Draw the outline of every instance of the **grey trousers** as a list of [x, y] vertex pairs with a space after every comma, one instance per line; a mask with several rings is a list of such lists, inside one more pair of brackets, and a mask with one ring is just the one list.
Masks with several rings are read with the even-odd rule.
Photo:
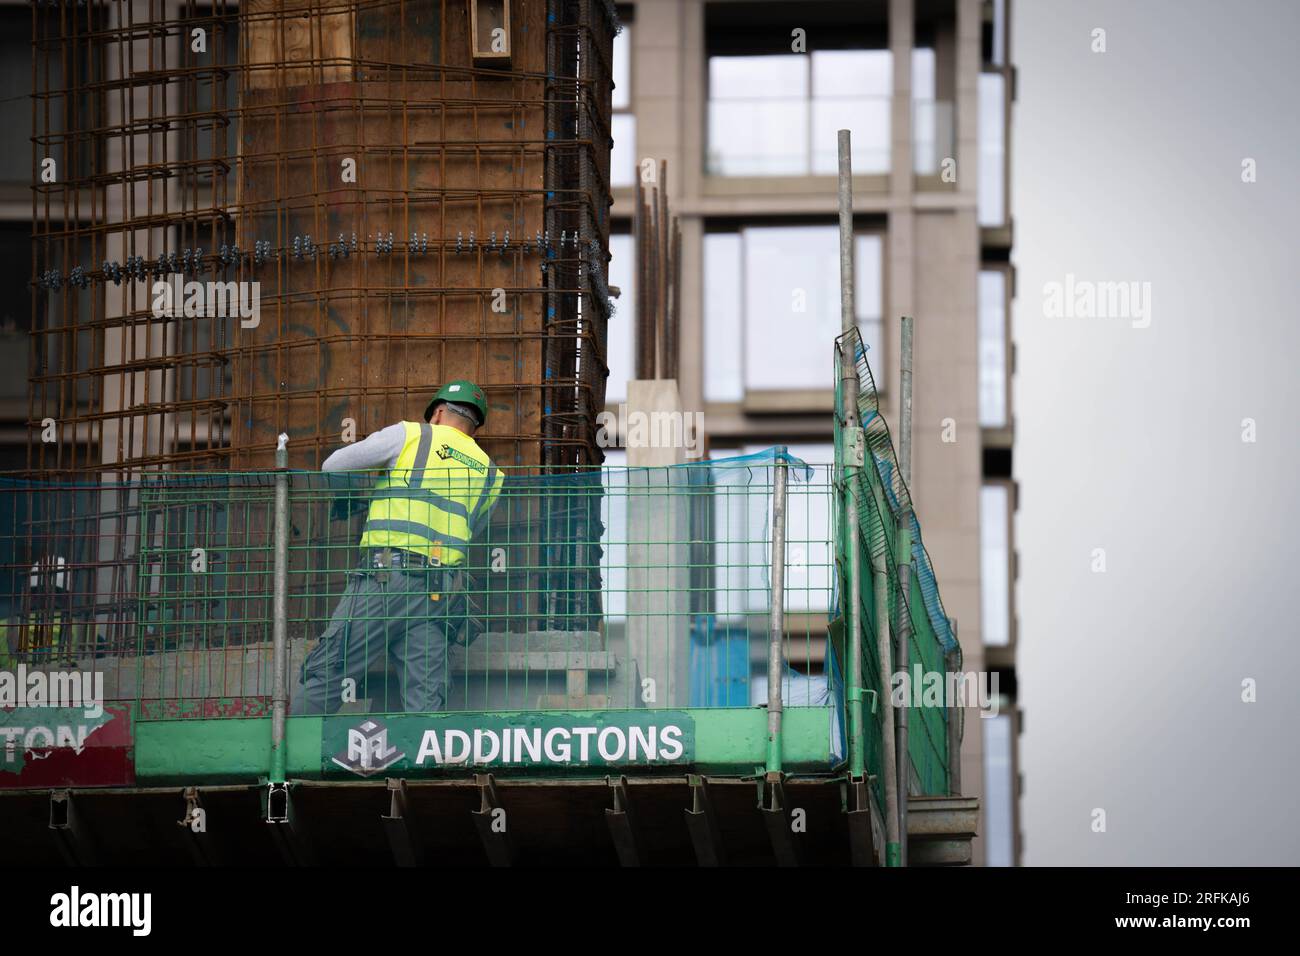
[[357, 699], [372, 698], [372, 709], [388, 709], [382, 695], [366, 693], [367, 673], [381, 666], [390, 672], [396, 665], [403, 712], [438, 712], [445, 707], [447, 647], [464, 620], [464, 594], [450, 595], [441, 590], [454, 569], [426, 569], [380, 569], [349, 572], [346, 589], [321, 639], [308, 655], [299, 673], [299, 684], [291, 698], [290, 713], [296, 715], [335, 713], [343, 702], [343, 681], [351, 677], [356, 683]]

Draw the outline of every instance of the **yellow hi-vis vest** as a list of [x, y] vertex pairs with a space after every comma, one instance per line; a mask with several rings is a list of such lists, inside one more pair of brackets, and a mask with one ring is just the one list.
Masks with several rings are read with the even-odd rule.
[[403, 421], [406, 434], [404, 446], [396, 462], [374, 491], [360, 543], [362, 548], [399, 548], [417, 553], [445, 565], [463, 564], [466, 545], [485, 523], [499, 495], [504, 476], [471, 437], [449, 426]]

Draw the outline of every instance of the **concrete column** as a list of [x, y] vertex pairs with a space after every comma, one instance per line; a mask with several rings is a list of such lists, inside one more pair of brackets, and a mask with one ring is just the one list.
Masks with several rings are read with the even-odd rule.
[[629, 380], [626, 420], [621, 438], [627, 447], [627, 529], [627, 655], [640, 687], [635, 696], [646, 707], [681, 707], [689, 705], [689, 510], [686, 469], [672, 467], [685, 461], [681, 428], [683, 421], [677, 383], [672, 380]]
[[978, 194], [978, 126], [979, 114], [978, 87], [982, 56], [981, 48], [982, 20], [980, 0], [956, 0], [957, 8], [955, 118], [956, 128], [956, 152], [958, 175], [957, 184], [959, 192], [973, 205]]
[[685, 409], [704, 410], [704, 323], [708, 319], [703, 313], [704, 290], [703, 223], [701, 217], [684, 217], [680, 220], [681, 234], [680, 288], [681, 292], [678, 364], [680, 399]]
[[883, 354], [872, 360], [874, 365], [885, 365], [883, 407], [887, 420], [899, 421], [898, 386], [900, 356], [898, 316], [915, 314], [914, 291], [916, 270], [914, 237], [913, 176], [912, 54], [914, 43], [914, 0], [890, 0], [889, 19], [889, 39], [893, 68], [893, 88], [891, 114], [891, 171], [889, 179], [891, 202], [885, 248], [885, 293]]

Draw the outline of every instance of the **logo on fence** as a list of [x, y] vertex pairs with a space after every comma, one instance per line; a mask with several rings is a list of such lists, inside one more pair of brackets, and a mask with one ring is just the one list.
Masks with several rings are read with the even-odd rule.
[[327, 771], [336, 766], [362, 776], [369, 776], [397, 765], [398, 772], [468, 767], [484, 768], [552, 766], [575, 767], [605, 767], [691, 764], [695, 759], [695, 729], [692, 715], [681, 711], [646, 711], [636, 712], [609, 711], [583, 714], [547, 713], [481, 714], [413, 714], [391, 715], [386, 725], [371, 717], [359, 726], [342, 717], [326, 717], [322, 723], [321, 764]]
[[346, 749], [332, 758], [336, 764], [363, 777], [370, 776], [383, 771], [402, 758], [404, 753], [389, 745], [387, 727], [377, 720], [368, 719], [359, 726], [348, 730]]

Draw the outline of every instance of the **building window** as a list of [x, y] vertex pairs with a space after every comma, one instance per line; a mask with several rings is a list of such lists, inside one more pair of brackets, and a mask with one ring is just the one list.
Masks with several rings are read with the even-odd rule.
[[978, 131], [979, 149], [978, 214], [979, 225], [987, 227], [1003, 227], [1007, 222], [1005, 166], [1006, 138], [1006, 78], [1002, 73], [982, 72], [979, 78], [979, 127]]
[[632, 27], [630, 13], [620, 9], [619, 14], [623, 29], [613, 38], [612, 75], [614, 87], [612, 94], [611, 134], [613, 141], [610, 171], [611, 188], [628, 187], [635, 185], [636, 165], [636, 119], [632, 109], [631, 58], [632, 45], [631, 36]]
[[[0, 25], [4, 26], [0, 39], [0, 82], [5, 93], [0, 100], [0, 120], [11, 137], [19, 140], [0, 152], [0, 181], [30, 186], [32, 179], [32, 153], [27, 139], [32, 123], [32, 79], [31, 12], [24, 6], [6, 6], [0, 9]], [[57, 113], [59, 102], [54, 101], [52, 113]]]
[[979, 302], [978, 325], [979, 355], [979, 395], [980, 423], [983, 428], [1004, 428], [1008, 423], [1007, 272], [1001, 269], [981, 270], [979, 277]]
[[1007, 483], [985, 483], [981, 490], [980, 518], [981, 560], [981, 619], [983, 644], [987, 646], [1007, 646], [1010, 641], [1011, 609], [1010, 487]]
[[[794, 225], [790, 226], [750, 226], [728, 231], [706, 233], [704, 244], [705, 326], [705, 399], [712, 402], [738, 402], [749, 392], [834, 389], [831, 344], [840, 330], [838, 228], [834, 225]], [[883, 307], [883, 238], [880, 234], [862, 233], [855, 237], [855, 300], [859, 325], [878, 387], [883, 387], [882, 321]]]
[[913, 50], [912, 100], [913, 144], [913, 170], [916, 175], [935, 176], [941, 174], [943, 161], [954, 156], [955, 127], [954, 122], [954, 106], [951, 100], [943, 100], [938, 97], [936, 51], [930, 47], [920, 47]]
[[603, 594], [603, 605], [606, 621], [624, 623], [627, 615], [628, 525], [627, 507], [629, 491], [627, 476], [627, 454], [623, 449], [609, 448], [604, 451], [604, 467], [602, 471], [603, 492], [600, 505], [602, 528], [601, 546], [602, 550], [601, 567]]
[[0, 399], [22, 402], [21, 407], [26, 410], [29, 339], [28, 333], [32, 323], [32, 290], [30, 283], [32, 245], [29, 222], [5, 222], [0, 225], [0, 287], [6, 291], [0, 303], [0, 368], [4, 377], [0, 381]]
[[855, 280], [854, 301], [859, 331], [866, 349], [866, 356], [877, 390], [882, 391], [886, 388], [888, 366], [884, 350], [883, 318], [884, 304], [883, 265], [883, 237], [879, 234], [864, 234], [855, 237]]
[[743, 365], [741, 351], [743, 316], [743, 293], [742, 237], [740, 232], [705, 233], [703, 262], [704, 278], [704, 324], [705, 354], [704, 395], [706, 402], [741, 402], [744, 395]]
[[[765, 470], [734, 469], [734, 474], [722, 475], [714, 489], [713, 532], [717, 548], [713, 566], [717, 579], [715, 612], [719, 620], [731, 621], [766, 612], [770, 607], [770, 493], [755, 493], [768, 478]], [[830, 608], [832, 555], [830, 535], [832, 525], [830, 489], [835, 451], [830, 443], [787, 445], [789, 454], [813, 467], [811, 479], [788, 482], [784, 608], [788, 613], [823, 612]], [[771, 448], [771, 443], [745, 445], [739, 453], [749, 455]], [[719, 449], [713, 457], [729, 458], [735, 451]]]
[[837, 129], [849, 128], [852, 132], [854, 174], [883, 174], [889, 170], [890, 98], [892, 91], [891, 55], [887, 49], [848, 49], [844, 50], [814, 50], [807, 54], [711, 55], [708, 64], [708, 137], [706, 173], [721, 176], [776, 176], [835, 175], [837, 171]]
[[[1015, 767], [1013, 758], [1014, 736], [1014, 722], [1011, 713], [1001, 712], [996, 716], [983, 719], [985, 776], [984, 807], [986, 866], [1015, 866]], [[1004, 699], [1001, 706], [1011, 706]]]
[[635, 378], [635, 346], [636, 296], [635, 239], [629, 233], [610, 233], [609, 244], [611, 257], [608, 268], [608, 283], [618, 288], [620, 294], [615, 303], [615, 312], [608, 324], [606, 358], [609, 370], [606, 386], [606, 405], [613, 406], [627, 399], [628, 380]]

